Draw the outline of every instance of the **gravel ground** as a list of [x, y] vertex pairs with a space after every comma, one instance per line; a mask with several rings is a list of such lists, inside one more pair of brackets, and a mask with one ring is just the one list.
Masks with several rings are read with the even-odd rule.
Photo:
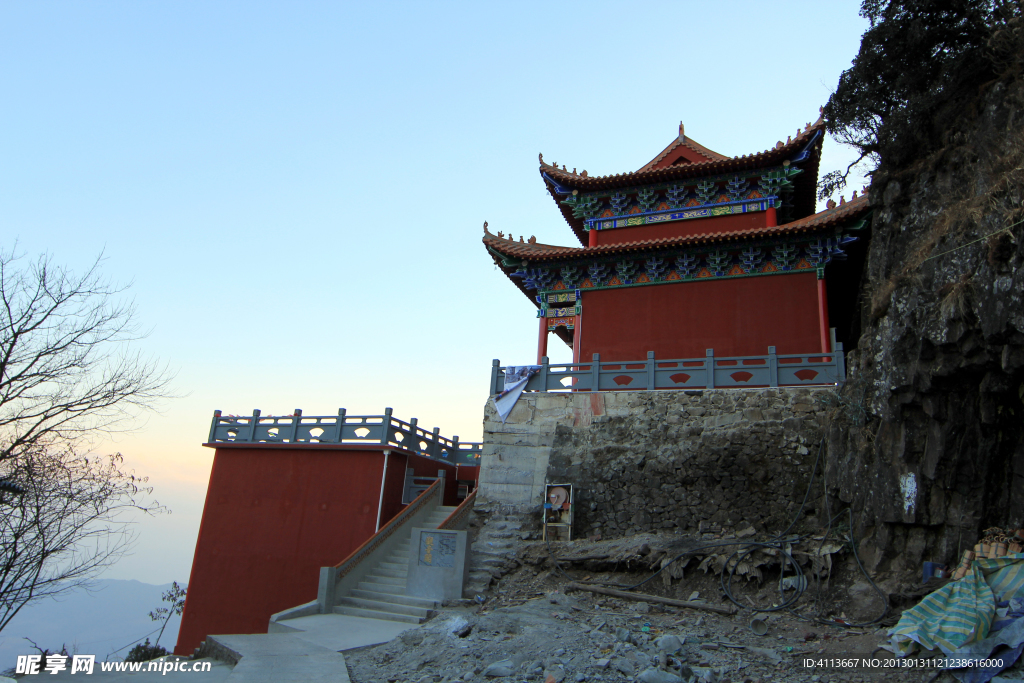
[[389, 643], [345, 655], [351, 677], [355, 683], [448, 683], [478, 681], [561, 683], [565, 681], [640, 681], [646, 683], [675, 683], [679, 681], [748, 682], [881, 681], [896, 675], [901, 682], [952, 681], [947, 673], [935, 678], [934, 670], [899, 671], [809, 668], [802, 663], [808, 658], [875, 657], [883, 659], [890, 654], [876, 647], [885, 641], [884, 629], [849, 632], [828, 632], [786, 615], [767, 616], [768, 633], [758, 637], [748, 627], [752, 612], [727, 616], [616, 599], [579, 592], [568, 595], [555, 591], [519, 603], [493, 609], [486, 605], [447, 608], [421, 628], [408, 631]]

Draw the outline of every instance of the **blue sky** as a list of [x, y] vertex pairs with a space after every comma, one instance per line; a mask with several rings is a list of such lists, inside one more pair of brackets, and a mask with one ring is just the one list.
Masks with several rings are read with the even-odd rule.
[[[533, 361], [536, 345], [534, 307], [492, 264], [480, 243], [481, 225], [548, 243], [573, 244], [573, 237], [537, 174], [537, 156], [601, 175], [638, 169], [672, 140], [682, 119], [689, 137], [725, 155], [766, 150], [812, 120], [856, 52], [866, 22], [857, 16], [858, 2], [690, 2], [470, 3], [176, 2], [0, 2], [0, 236], [29, 256], [46, 251], [58, 262], [82, 269], [102, 251], [104, 273], [130, 288], [148, 336], [138, 346], [175, 369], [174, 398], [137, 423], [135, 431], [96, 444], [98, 450], [120, 450], [138, 471], [151, 476], [157, 495], [174, 513], [138, 523], [138, 549], [105, 576], [157, 583], [187, 580], [213, 452], [201, 447], [213, 411], [328, 414], [343, 406], [353, 414], [380, 413], [384, 407], [464, 440], [479, 440], [491, 358], [514, 365]], [[853, 155], [827, 141], [821, 172], [844, 166]], [[552, 360], [569, 360], [569, 350], [551, 337]]]

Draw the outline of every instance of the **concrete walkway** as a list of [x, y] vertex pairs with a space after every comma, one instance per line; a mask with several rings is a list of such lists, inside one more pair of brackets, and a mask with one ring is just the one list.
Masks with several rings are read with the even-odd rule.
[[[290, 633], [298, 638], [319, 646], [338, 652], [389, 642], [403, 632], [419, 626], [405, 623], [339, 614], [323, 614], [296, 618], [278, 622], [272, 622], [271, 627], [277, 633]], [[285, 631], [289, 628], [295, 629], [294, 632]]]
[[294, 634], [273, 634], [229, 635], [209, 636], [207, 645], [213, 645], [220, 657], [226, 649], [229, 658], [237, 657], [237, 663], [225, 683], [272, 683], [280, 681], [307, 681], [311, 683], [350, 683], [344, 656], [340, 653], [299, 638]]
[[[263, 683], [297, 681], [313, 683], [350, 683], [343, 651], [389, 642], [401, 633], [418, 625], [337, 614], [324, 614], [297, 618], [273, 624], [274, 634], [216, 635], [208, 637], [204, 650], [212, 656], [193, 661], [183, 657], [169, 656], [160, 660], [183, 660], [188, 668], [199, 662], [209, 662], [212, 668], [206, 672], [180, 671], [147, 671], [148, 663], [142, 665], [143, 670], [138, 672], [102, 672], [99, 661], [86, 680], [96, 683], [122, 683], [143, 681], [149, 678], [162, 681], [201, 681], [205, 683]], [[43, 674], [48, 681], [82, 680], [82, 673], [72, 674], [67, 670], [57, 674]]]

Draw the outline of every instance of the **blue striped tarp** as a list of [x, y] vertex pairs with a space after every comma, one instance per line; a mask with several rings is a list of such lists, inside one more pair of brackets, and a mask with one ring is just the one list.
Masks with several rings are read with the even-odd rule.
[[974, 561], [970, 572], [961, 580], [949, 583], [925, 597], [918, 605], [904, 612], [896, 626], [889, 631], [895, 651], [901, 655], [911, 654], [918, 645], [925, 650], [941, 650], [948, 655], [965, 644], [986, 638], [995, 616], [996, 602], [1016, 597], [1024, 597], [1024, 552], [993, 559], [981, 558]]

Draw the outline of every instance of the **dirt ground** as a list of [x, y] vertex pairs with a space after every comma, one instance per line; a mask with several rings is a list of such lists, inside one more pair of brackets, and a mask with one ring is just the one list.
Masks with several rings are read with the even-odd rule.
[[[950, 674], [922, 668], [891, 668], [896, 659], [884, 646], [888, 644], [887, 628], [897, 620], [900, 608], [912, 606], [927, 591], [907, 577], [876, 577], [894, 604], [885, 620], [862, 627], [824, 623], [820, 620], [869, 621], [882, 614], [884, 603], [869, 591], [852, 597], [849, 587], [864, 579], [855, 563], [839, 550], [822, 560], [820, 540], [791, 547], [792, 557], [807, 560], [804, 572], [812, 577], [798, 601], [794, 589], [779, 593], [779, 566], [750, 557], [745, 574], [734, 580], [730, 592], [744, 608], [736, 608], [723, 591], [716, 563], [723, 565], [735, 547], [705, 563], [706, 555], [675, 564], [632, 592], [697, 602], [697, 609], [665, 605], [641, 599], [623, 599], [572, 588], [571, 583], [594, 587], [631, 586], [650, 576], [682, 550], [709, 541], [650, 535], [617, 540], [546, 544], [540, 541], [518, 543], [508, 569], [485, 596], [447, 606], [428, 623], [384, 645], [346, 654], [350, 675], [355, 683], [450, 683], [474, 681], [533, 681], [555, 683], [566, 681], [609, 681], [750, 683], [820, 681], [866, 682], [895, 677], [911, 683], [955, 680]], [[758, 636], [750, 626], [754, 617], [763, 620], [767, 632]], [[783, 604], [783, 600], [794, 603], [772, 612], [754, 611]], [[732, 614], [720, 614], [701, 607], [735, 610]], [[815, 567], [828, 579], [814, 581]], [[862, 665], [867, 658], [874, 666], [850, 666], [853, 659]]]

